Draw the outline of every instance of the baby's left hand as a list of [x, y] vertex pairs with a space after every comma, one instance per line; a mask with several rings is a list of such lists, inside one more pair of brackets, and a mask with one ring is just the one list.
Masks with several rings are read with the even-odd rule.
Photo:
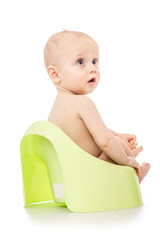
[[136, 148], [138, 144], [136, 141], [136, 136], [132, 134], [119, 134], [119, 137], [128, 145], [131, 150]]

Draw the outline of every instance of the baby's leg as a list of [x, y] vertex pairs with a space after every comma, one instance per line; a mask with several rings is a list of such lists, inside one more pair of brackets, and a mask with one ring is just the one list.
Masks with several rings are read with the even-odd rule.
[[135, 148], [131, 150], [135, 157], [139, 155], [138, 154], [143, 150], [143, 147], [141, 146], [137, 148]]
[[[121, 144], [123, 148], [127, 155], [128, 156], [134, 157], [134, 155], [127, 145], [123, 140], [116, 136], [115, 136], [117, 139]], [[109, 161], [108, 162], [116, 164], [116, 162], [115, 162], [107, 156], [107, 153], [106, 155], [103, 151], [99, 154], [98, 158], [99, 158], [105, 161]]]
[[124, 141], [119, 137], [115, 136], [115, 137], [120, 143], [122, 147], [127, 155], [128, 156], [136, 158], [135, 157], [135, 156], [132, 151]]
[[[149, 163], [142, 163], [142, 165], [139, 165], [139, 169], [135, 169], [137, 173], [139, 180], [140, 184], [144, 178], [147, 174], [150, 168], [151, 167]], [[140, 146], [138, 150], [138, 148], [134, 150], [136, 151], [134, 152], [132, 151], [124, 141], [117, 137], [117, 138], [120, 142], [124, 150], [128, 156], [133, 157], [135, 158], [138, 154], [139, 152], [143, 150], [142, 146], [141, 148]]]
[[[123, 148], [127, 155], [128, 156], [134, 157], [134, 155], [130, 149], [127, 145], [123, 140], [116, 136], [115, 136], [117, 139], [121, 144]], [[99, 155], [98, 158], [100, 158], [100, 159], [111, 163], [118, 164], [115, 162], [107, 156], [107, 154], [102, 151]]]
[[116, 136], [115, 136], [117, 139], [121, 144], [127, 155], [128, 156], [134, 157], [135, 158], [143, 149], [143, 147], [141, 146], [137, 148], [133, 148], [132, 151], [127, 144], [120, 138]]
[[[147, 174], [151, 166], [149, 165], [151, 164], [146, 163], [142, 163], [144, 164], [140, 165], [138, 170], [137, 171], [138, 176], [139, 180], [140, 184], [144, 178]], [[121, 145], [123, 148], [127, 155], [128, 156], [135, 158], [135, 157], [134, 153], [133, 153], [125, 142], [118, 137], [116, 137], [119, 142], [120, 140]], [[116, 164], [113, 160], [108, 157], [104, 152], [101, 152], [98, 157], [99, 158], [105, 161]]]
[[141, 167], [140, 165], [141, 173], [142, 174], [138, 175], [139, 180], [140, 184], [144, 178], [147, 174], [150, 168], [151, 167], [149, 163], [142, 163]]
[[99, 159], [106, 161], [110, 163], [112, 163], [117, 164], [111, 159], [102, 151], [98, 156]]

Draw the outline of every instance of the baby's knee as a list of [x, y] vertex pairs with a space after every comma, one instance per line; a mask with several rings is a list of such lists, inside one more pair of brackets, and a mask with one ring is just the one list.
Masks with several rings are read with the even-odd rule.
[[97, 159], [98, 158], [102, 160], [105, 160], [106, 162], [107, 156], [103, 151], [98, 155]]

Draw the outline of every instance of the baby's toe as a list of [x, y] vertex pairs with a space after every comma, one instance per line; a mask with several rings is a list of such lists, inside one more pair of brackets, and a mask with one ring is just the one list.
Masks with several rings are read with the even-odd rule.
[[148, 163], [145, 162], [141, 164], [144, 166], [150, 167], [152, 166]]

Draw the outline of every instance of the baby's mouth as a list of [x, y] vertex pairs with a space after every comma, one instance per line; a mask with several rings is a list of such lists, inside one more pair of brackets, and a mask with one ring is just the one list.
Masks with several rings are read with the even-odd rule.
[[93, 78], [89, 80], [88, 83], [95, 83], [97, 81], [95, 80], [97, 79]]

